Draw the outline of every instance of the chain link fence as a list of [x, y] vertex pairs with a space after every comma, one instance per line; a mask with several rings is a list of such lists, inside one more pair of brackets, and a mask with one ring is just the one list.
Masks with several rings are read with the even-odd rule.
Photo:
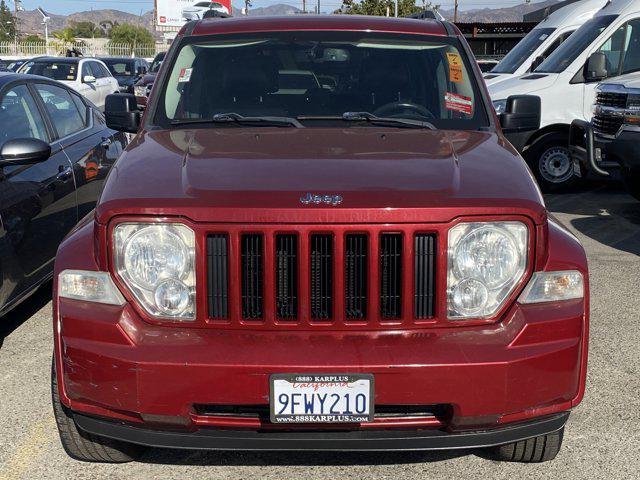
[[48, 45], [43, 42], [36, 43], [10, 42], [0, 42], [0, 58], [12, 57], [17, 58], [28, 58], [38, 56], [65, 56], [69, 50], [81, 53], [84, 57], [101, 57], [105, 56], [153, 58], [156, 54], [167, 50], [168, 46], [162, 43], [152, 44], [133, 45], [123, 44], [113, 44], [109, 42], [103, 45], [90, 45], [84, 42], [68, 43], [56, 41], [50, 41]]

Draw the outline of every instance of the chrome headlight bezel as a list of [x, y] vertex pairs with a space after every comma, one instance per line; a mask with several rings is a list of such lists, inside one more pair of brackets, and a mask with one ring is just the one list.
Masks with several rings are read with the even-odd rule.
[[[111, 238], [112, 248], [112, 268], [117, 279], [134, 298], [138, 306], [152, 319], [187, 322], [196, 320], [196, 299], [195, 234], [192, 228], [182, 223], [174, 222], [127, 222], [119, 223], [113, 227]], [[168, 305], [159, 303], [158, 298], [168, 299], [157, 293], [163, 288], [165, 295], [173, 295], [173, 304], [184, 307], [171, 309]]]
[[[496, 316], [523, 281], [529, 269], [530, 259], [530, 228], [525, 222], [513, 220], [505, 221], [473, 222], [460, 222], [448, 231], [447, 266], [447, 319], [454, 321], [491, 319]], [[471, 242], [465, 248], [464, 242]]]

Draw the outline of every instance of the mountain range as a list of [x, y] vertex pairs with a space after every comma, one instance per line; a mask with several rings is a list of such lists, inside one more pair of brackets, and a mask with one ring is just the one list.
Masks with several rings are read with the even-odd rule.
[[[111, 9], [102, 9], [75, 13], [70, 15], [61, 15], [50, 13], [49, 31], [54, 32], [68, 26], [73, 22], [90, 21], [96, 24], [108, 20], [112, 22], [137, 24], [153, 31], [153, 12], [148, 12], [138, 15]], [[560, 0], [547, 0], [542, 2], [530, 3], [524, 3], [513, 7], [460, 10], [458, 16], [458, 22], [517, 22], [522, 21], [523, 15], [530, 12], [558, 2]], [[43, 35], [42, 17], [36, 10], [19, 12], [19, 28], [22, 33]], [[252, 16], [275, 15], [284, 15], [300, 13], [300, 9], [294, 6], [282, 3], [263, 7], [251, 8], [248, 14]], [[442, 9], [440, 11], [446, 19], [453, 20], [453, 10]], [[240, 15], [240, 9], [234, 6], [233, 11], [234, 15]]]

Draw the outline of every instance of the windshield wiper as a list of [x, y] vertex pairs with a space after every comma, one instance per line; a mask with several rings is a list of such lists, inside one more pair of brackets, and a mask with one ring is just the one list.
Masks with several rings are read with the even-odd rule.
[[386, 124], [402, 126], [413, 128], [424, 128], [434, 130], [437, 128], [432, 123], [425, 121], [404, 118], [384, 117], [380, 117], [368, 112], [344, 112], [342, 115], [342, 119], [346, 121], [364, 121], [375, 124]]
[[209, 118], [176, 119], [171, 122], [172, 125], [179, 125], [203, 123], [227, 123], [250, 124], [256, 124], [262, 126], [293, 126], [297, 128], [304, 128], [302, 124], [295, 118], [278, 116], [244, 116], [237, 113], [229, 112], [231, 113], [218, 113]]

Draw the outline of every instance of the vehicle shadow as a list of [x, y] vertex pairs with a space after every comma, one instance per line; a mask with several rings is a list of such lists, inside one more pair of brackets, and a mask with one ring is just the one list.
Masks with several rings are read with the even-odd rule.
[[603, 185], [588, 185], [581, 189], [563, 194], [553, 194], [545, 195], [545, 199], [548, 209], [555, 214], [566, 214], [570, 216], [569, 220], [563, 215], [558, 216], [562, 221], [571, 225], [579, 232], [603, 245], [636, 255], [640, 255], [640, 203], [628, 194], [620, 183], [609, 182]]
[[262, 466], [282, 467], [301, 466], [313, 467], [318, 466], [325, 466], [329, 467], [410, 464], [439, 462], [467, 456], [471, 454], [479, 454], [474, 450], [464, 450], [413, 452], [293, 452], [289, 451], [277, 452], [247, 452], [223, 451], [215, 452], [161, 449], [150, 449], [139, 461], [144, 463], [153, 464], [200, 466], [237, 466], [241, 467]]
[[53, 281], [48, 281], [29, 297], [19, 305], [4, 316], [0, 318], [0, 347], [1, 349], [5, 339], [18, 328], [51, 301]]

